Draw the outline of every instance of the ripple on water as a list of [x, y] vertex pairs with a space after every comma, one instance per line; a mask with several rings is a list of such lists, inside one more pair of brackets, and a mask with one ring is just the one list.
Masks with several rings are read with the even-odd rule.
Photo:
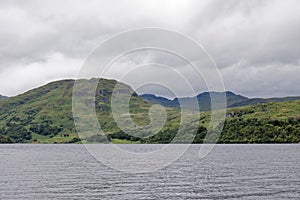
[[[205, 158], [201, 160], [197, 158], [199, 145], [192, 145], [188, 152], [173, 164], [157, 172], [149, 173], [130, 174], [116, 171], [97, 162], [86, 150], [82, 145], [0, 145], [0, 157], [1, 161], [0, 170], [0, 199], [300, 199], [300, 145], [217, 145], [213, 151]], [[135, 145], [130, 148], [140, 148], [141, 153], [154, 147], [145, 145]], [[114, 158], [119, 155], [110, 155]]]

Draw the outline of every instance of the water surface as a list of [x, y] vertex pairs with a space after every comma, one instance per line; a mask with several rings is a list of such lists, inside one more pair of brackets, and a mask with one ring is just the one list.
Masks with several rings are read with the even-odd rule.
[[[120, 172], [103, 165], [93, 158], [82, 145], [28, 145], [15, 144], [11, 145], [0, 145], [0, 199], [300, 199], [300, 145], [296, 144], [276, 145], [217, 145], [211, 153], [204, 159], [197, 158], [199, 145], [193, 145], [187, 153], [173, 164], [156, 172], [135, 174]], [[148, 145], [133, 145], [129, 148], [148, 149]]]

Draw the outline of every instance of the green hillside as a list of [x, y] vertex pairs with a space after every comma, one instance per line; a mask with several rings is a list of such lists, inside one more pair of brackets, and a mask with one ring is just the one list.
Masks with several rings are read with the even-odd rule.
[[[296, 101], [280, 102], [274, 102], [268, 103], [235, 108], [231, 108], [227, 110], [227, 115], [222, 132], [218, 141], [218, 143], [300, 143], [300, 100], [294, 100]], [[198, 131], [196, 137], [195, 135], [194, 143], [203, 143], [203, 140], [208, 133], [207, 129], [209, 124], [210, 116], [210, 112], [202, 112]], [[176, 130], [164, 129], [161, 132], [154, 136], [142, 140], [142, 142], [149, 143], [169, 143], [176, 133]]]
[[[63, 80], [54, 82], [0, 102], [0, 143], [10, 143], [14, 142], [23, 143], [79, 143], [80, 141], [75, 129], [72, 112], [72, 96], [74, 80]], [[227, 116], [222, 134], [219, 140], [220, 143], [300, 143], [300, 101], [296, 100], [283, 102], [273, 102], [234, 108], [227, 109]], [[148, 137], [144, 137], [152, 134], [141, 129], [133, 129], [138, 133], [138, 137], [128, 135], [119, 129], [116, 123], [113, 119], [110, 106], [112, 91], [117, 82], [113, 80], [100, 79], [92, 79], [81, 81], [86, 84], [91, 84], [99, 80], [96, 96], [95, 108], [99, 122], [109, 140], [115, 143], [168, 143], [176, 136], [180, 121], [180, 112], [175, 108], [167, 108], [167, 122], [158, 134]], [[124, 84], [121, 84], [121, 89], [131, 91], [133, 94], [130, 101], [130, 115], [137, 124], [143, 126], [149, 124], [150, 120], [148, 113], [151, 104], [145, 101], [135, 93], [131, 88]], [[195, 122], [189, 124], [184, 127], [185, 132], [180, 135], [180, 142], [184, 142], [186, 137], [192, 137], [188, 134], [195, 125], [199, 128], [193, 143], [202, 143], [208, 128], [210, 116], [210, 111], [200, 113], [201, 120], [199, 124]], [[93, 133], [84, 138], [84, 142], [92, 143], [97, 142], [103, 142], [103, 135], [95, 135]], [[187, 115], [191, 116], [199, 114], [189, 111], [184, 111]], [[89, 105], [89, 101], [84, 102]]]
[[[74, 80], [63, 80], [50, 83], [46, 85], [29, 91], [25, 93], [8, 99], [0, 103], [0, 143], [8, 143], [12, 142], [23, 143], [75, 143], [80, 141], [75, 129], [72, 111], [72, 96]], [[83, 84], [92, 84], [97, 80], [98, 86], [96, 94], [96, 102], [95, 106], [98, 119], [101, 126], [104, 131], [112, 141], [123, 143], [120, 139], [126, 142], [132, 142], [137, 143], [139, 139], [122, 133], [113, 119], [110, 106], [110, 102], [112, 91], [117, 82], [115, 80], [98, 79], [82, 80]], [[141, 126], [149, 124], [148, 110], [151, 105], [140, 98], [131, 88], [124, 84], [121, 84], [123, 90], [125, 89], [133, 93], [130, 102], [130, 112], [134, 122]], [[86, 139], [86, 142], [100, 142], [104, 139], [102, 135], [94, 135]], [[169, 113], [168, 117], [172, 117], [171, 108]], [[168, 120], [170, 124], [174, 120]]]
[[219, 141], [221, 143], [300, 143], [300, 100], [294, 100], [296, 101], [278, 102], [274, 102], [230, 109], [227, 112], [227, 117], [223, 131]]
[[46, 85], [9, 99], [0, 103], [0, 134], [4, 137], [14, 142], [33, 142], [37, 141], [42, 142], [51, 142], [56, 141], [67, 142], [70, 140], [63, 137], [58, 137], [68, 133], [72, 139], [76, 137], [72, 114], [71, 111], [71, 97], [74, 80], [65, 80], [63, 81], [54, 82]]

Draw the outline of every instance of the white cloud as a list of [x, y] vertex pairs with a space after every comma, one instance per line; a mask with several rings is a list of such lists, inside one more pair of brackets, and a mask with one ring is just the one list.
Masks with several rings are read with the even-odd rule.
[[[297, 85], [298, 81], [300, 53], [299, 39], [300, 31], [300, 1], [294, 0], [282, 1], [278, 0], [268, 1], [241, 1], [233, 0], [223, 1], [173, 0], [161, 1], [157, 0], [109, 1], [97, 1], [69, 0], [62, 2], [57, 0], [33, 1], [12, 1], [0, 1], [0, 81], [1, 85], [0, 94], [14, 95], [55, 79], [60, 79], [68, 77], [76, 77], [80, 65], [92, 49], [102, 41], [122, 31], [140, 27], [160, 27], [180, 31], [192, 37], [205, 46], [208, 51], [222, 71], [227, 89], [239, 92], [252, 96], [261, 96], [300, 95]], [[156, 57], [155, 61], [161, 61], [165, 58]], [[172, 59], [167, 61], [172, 65], [176, 65]], [[254, 83], [265, 87], [253, 87]], [[258, 78], [259, 74], [263, 74], [263, 78]]]
[[23, 65], [15, 66], [12, 68], [5, 68], [0, 74], [0, 85], [5, 86], [1, 88], [1, 94], [10, 96], [24, 92], [35, 87], [43, 85], [50, 81], [61, 79], [74, 78], [79, 70], [82, 62], [80, 59], [66, 58], [62, 54], [56, 53], [46, 58], [45, 57], [45, 61], [38, 62], [34, 62], [27, 65]]
[[285, 65], [273, 63], [268, 65], [258, 66], [254, 66], [240, 67], [238, 64], [230, 67], [225, 68], [221, 70], [222, 75], [226, 88], [232, 88], [232, 90], [238, 93], [252, 97], [272, 97], [291, 96], [295, 96], [299, 95], [299, 89], [300, 81], [299, 77], [300, 71], [300, 65]]

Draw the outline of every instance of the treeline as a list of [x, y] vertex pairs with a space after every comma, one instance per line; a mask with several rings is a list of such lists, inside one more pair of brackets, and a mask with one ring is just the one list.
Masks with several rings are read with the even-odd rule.
[[231, 118], [226, 119], [222, 133], [218, 143], [300, 143], [300, 118], [296, 119], [297, 118], [291, 118], [283, 120], [275, 119], [261, 119], [253, 118], [245, 119], [241, 117]]
[[[242, 117], [238, 117], [234, 118], [227, 118], [224, 124], [223, 130], [219, 138], [218, 143], [300, 143], [300, 119], [290, 118], [286, 120], [270, 119], [261, 119], [253, 118], [245, 119]], [[31, 139], [31, 133], [36, 133], [44, 135], [52, 134], [53, 135], [57, 134], [63, 129], [60, 127], [51, 126], [49, 121], [39, 125], [33, 124], [28, 130], [21, 124], [7, 124], [7, 129], [1, 128], [0, 131], [0, 143], [20, 143], [25, 142]], [[121, 131], [104, 136], [96, 135], [88, 139], [87, 142], [103, 142], [107, 141], [106, 136], [110, 142], [114, 139], [118, 139], [144, 143], [161, 143], [163, 144], [172, 142], [178, 131], [178, 127], [174, 128], [165, 129], [154, 135], [146, 138], [140, 138], [129, 135]], [[193, 143], [202, 143], [207, 134], [207, 127], [199, 126], [197, 133], [193, 136], [194, 138]], [[181, 140], [178, 140], [178, 143], [184, 143], [186, 135], [182, 135]], [[79, 142], [78, 138], [71, 142]]]
[[27, 119], [22, 119], [18, 117], [11, 117], [13, 118], [9, 119], [3, 127], [0, 127], [0, 143], [23, 143], [27, 142], [32, 139], [32, 133], [40, 134], [41, 135], [46, 136], [53, 137], [59, 133], [64, 129], [62, 125], [58, 126], [55, 126], [52, 121], [52, 120], [46, 117], [42, 118], [41, 123], [32, 122], [31, 119], [25, 118]]
[[[270, 119], [261, 119], [253, 118], [245, 119], [241, 117], [234, 118], [227, 118], [224, 124], [223, 130], [217, 143], [300, 143], [300, 119], [290, 118], [286, 120]], [[0, 143], [22, 143], [31, 140], [31, 133], [36, 133], [44, 135], [57, 135], [62, 129], [62, 127], [51, 126], [49, 121], [41, 124], [40, 125], [34, 124], [28, 129], [24, 127], [24, 125], [15, 123], [11, 124], [8, 123], [6, 129], [2, 128], [0, 130]], [[147, 138], [141, 138], [131, 136], [121, 131], [107, 135], [108, 140], [117, 139], [132, 141], [139, 141], [142, 143], [161, 143], [163, 144], [172, 142], [177, 133], [178, 129], [176, 128], [172, 129], [170, 128], [160, 131], [159, 133]], [[202, 143], [207, 134], [207, 128], [200, 125], [192, 143]], [[86, 141], [91, 142], [103, 142], [107, 141], [106, 136], [94, 135]], [[182, 135], [182, 140], [179, 140], [178, 143], [184, 143], [185, 139], [185, 135]], [[77, 139], [71, 142], [79, 142], [79, 139]]]
[[[300, 143], [300, 118], [296, 119], [290, 118], [286, 120], [270, 119], [261, 119], [253, 118], [245, 119], [242, 117], [238, 117], [234, 118], [226, 118], [223, 129], [218, 141], [218, 143]], [[175, 137], [177, 133], [178, 129], [166, 129], [161, 131], [157, 134], [147, 138], [140, 139], [126, 134], [122, 132], [119, 132], [114, 134], [108, 135], [108, 139], [121, 139], [133, 141], [139, 141], [142, 143], [161, 143], [163, 144], [172, 142]], [[194, 138], [193, 143], [201, 144], [208, 133], [207, 128], [199, 126], [198, 130]], [[184, 135], [181, 136], [183, 140], [179, 140], [178, 143], [184, 143]]]

